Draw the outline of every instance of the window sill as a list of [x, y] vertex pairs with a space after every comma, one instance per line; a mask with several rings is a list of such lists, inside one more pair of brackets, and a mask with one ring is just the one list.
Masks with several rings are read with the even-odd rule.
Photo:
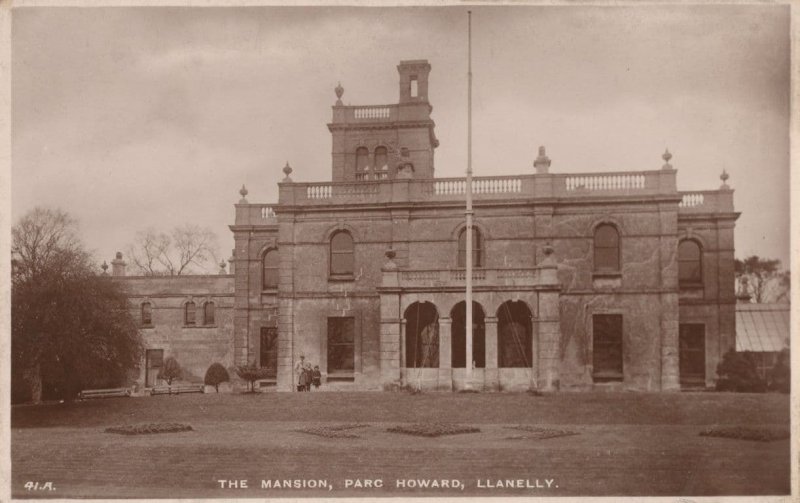
[[139, 328], [144, 329], [153, 329], [154, 327], [154, 325], [152, 324], [143, 324], [139, 326], [141, 327]]
[[623, 272], [619, 271], [595, 271], [591, 274], [593, 278], [621, 278]]
[[334, 282], [346, 282], [350, 281], [351, 282], [355, 280], [355, 276], [352, 274], [331, 274], [328, 278], [329, 281]]
[[270, 287], [262, 288], [262, 294], [276, 294], [279, 287], [275, 286], [274, 287]]
[[594, 383], [620, 382], [624, 381], [624, 376], [621, 374], [607, 373], [603, 373], [593, 374], [592, 377]]
[[704, 284], [701, 282], [697, 283], [679, 283], [679, 289], [682, 290], [701, 290], [704, 288]]
[[218, 328], [218, 324], [200, 325], [195, 324], [189, 325], [184, 324], [186, 325], [183, 325], [183, 328], [200, 328], [198, 329], [207, 328]]

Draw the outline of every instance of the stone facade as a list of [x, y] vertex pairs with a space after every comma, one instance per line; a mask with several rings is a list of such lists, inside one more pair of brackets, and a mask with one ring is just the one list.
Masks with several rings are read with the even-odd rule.
[[[468, 370], [464, 357], [464, 221], [465, 179], [434, 177], [434, 151], [437, 145], [428, 97], [429, 63], [419, 60], [399, 63], [400, 100], [396, 105], [343, 106], [341, 85], [332, 112], [332, 183], [294, 183], [287, 163], [276, 204], [250, 204], [244, 195], [236, 206], [232, 275], [192, 283], [187, 279], [172, 280], [169, 304], [174, 310], [186, 295], [202, 297], [216, 291], [224, 318], [196, 353], [227, 365], [256, 361], [275, 369], [277, 390], [294, 389], [294, 368], [301, 355], [321, 369], [326, 389], [378, 390], [407, 385], [429, 389], [550, 390], [622, 389], [652, 391], [713, 384], [720, 356], [734, 345], [733, 231], [737, 216], [726, 174], [719, 190], [680, 193], [668, 151], [662, 168], [648, 171], [580, 174], [550, 173], [551, 161], [541, 147], [532, 174], [473, 178], [474, 220], [476, 243], [473, 295], [474, 368]], [[158, 290], [161, 278], [128, 280], [139, 299]], [[184, 329], [175, 320], [163, 329], [189, 347], [199, 328]], [[693, 243], [679, 254], [679, 243]]]

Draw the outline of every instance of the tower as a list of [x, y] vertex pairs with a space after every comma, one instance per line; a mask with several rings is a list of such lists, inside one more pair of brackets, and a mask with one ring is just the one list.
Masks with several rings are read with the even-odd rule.
[[357, 106], [345, 106], [341, 100], [344, 90], [340, 83], [335, 90], [337, 99], [332, 112], [332, 122], [327, 125], [332, 135], [332, 181], [370, 181], [399, 178], [432, 178], [434, 174], [434, 150], [438, 145], [434, 130], [435, 124], [430, 115], [432, 108], [428, 101], [428, 77], [431, 67], [427, 60], [400, 61], [397, 67], [399, 75], [399, 100], [398, 104]]

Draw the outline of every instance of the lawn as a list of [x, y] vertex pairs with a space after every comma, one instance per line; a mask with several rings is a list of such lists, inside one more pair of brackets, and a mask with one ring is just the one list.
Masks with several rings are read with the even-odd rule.
[[[537, 397], [528, 394], [270, 393], [266, 394], [217, 394], [124, 398], [12, 408], [12, 489], [14, 497], [129, 497], [134, 498], [372, 496], [417, 496], [734, 495], [776, 495], [789, 493], [789, 439], [762, 442], [699, 435], [713, 425], [776, 429], [789, 429], [788, 396], [770, 394], [672, 393], [561, 393]], [[145, 424], [174, 423], [191, 425], [191, 432], [126, 435], [106, 433], [106, 428]], [[26, 482], [52, 483], [56, 490], [25, 490]], [[247, 488], [222, 487], [219, 481], [247, 480]], [[434, 436], [415, 436], [417, 429]], [[274, 488], [286, 482], [295, 488]]]

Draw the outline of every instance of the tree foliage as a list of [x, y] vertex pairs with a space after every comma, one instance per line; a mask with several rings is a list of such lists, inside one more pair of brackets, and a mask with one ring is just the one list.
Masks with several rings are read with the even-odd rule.
[[270, 376], [273, 370], [267, 367], [257, 367], [254, 362], [249, 365], [240, 366], [236, 367], [236, 374], [242, 379], [249, 382], [250, 391], [255, 392], [255, 383], [257, 380], [264, 379]]
[[[96, 274], [97, 269], [78, 238], [76, 221], [61, 210], [36, 208], [21, 218], [12, 230], [12, 371], [15, 388], [56, 389], [58, 396], [66, 400], [72, 399], [80, 389], [120, 385], [126, 380], [128, 370], [138, 366], [142, 348], [137, 326], [130, 311], [126, 293], [109, 277]], [[39, 400], [35, 390], [31, 398]]]
[[775, 365], [771, 370], [768, 377], [768, 389], [772, 391], [776, 391], [789, 394], [790, 390], [791, 379], [790, 362], [790, 352], [788, 348], [783, 348], [779, 353]]
[[225, 367], [219, 363], [213, 363], [207, 370], [204, 380], [204, 384], [215, 387], [217, 394], [219, 391], [219, 384], [225, 382], [229, 382], [230, 379], [229, 374]]
[[137, 273], [144, 275], [182, 275], [195, 273], [199, 270], [207, 270], [215, 266], [218, 253], [217, 237], [210, 229], [190, 224], [174, 227], [168, 234], [151, 228], [137, 233], [132, 244], [128, 246], [127, 251], [132, 266]]
[[167, 384], [171, 386], [173, 380], [181, 379], [182, 375], [182, 370], [177, 360], [173, 357], [166, 358], [162, 367], [157, 376], [157, 378], [162, 379], [167, 381]]
[[790, 288], [790, 272], [780, 270], [780, 261], [776, 259], [767, 259], [754, 255], [741, 260], [737, 258], [734, 263], [735, 274], [740, 291], [750, 296], [754, 302], [760, 303], [788, 301]]

